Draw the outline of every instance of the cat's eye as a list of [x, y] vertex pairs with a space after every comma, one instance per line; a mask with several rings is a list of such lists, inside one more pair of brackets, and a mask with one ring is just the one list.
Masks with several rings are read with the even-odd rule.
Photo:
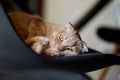
[[63, 35], [59, 35], [59, 38], [62, 42], [64, 39]]
[[71, 49], [68, 51], [75, 52], [73, 51], [75, 50]]
[[74, 52], [74, 50], [70, 48], [65, 48], [71, 52]]

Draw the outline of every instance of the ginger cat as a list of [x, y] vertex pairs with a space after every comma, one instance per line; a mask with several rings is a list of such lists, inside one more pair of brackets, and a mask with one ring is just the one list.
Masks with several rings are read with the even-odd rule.
[[68, 24], [64, 26], [60, 26], [53, 24], [47, 22], [43, 20], [38, 16], [29, 14], [22, 12], [13, 12], [9, 14], [9, 16], [11, 20], [14, 25], [15, 28], [18, 33], [28, 46], [29, 46], [37, 53], [48, 57], [63, 56], [70, 56], [77, 55], [81, 53], [87, 52], [88, 50], [85, 42], [83, 41], [82, 40], [79, 34], [74, 28], [72, 24], [68, 23]]

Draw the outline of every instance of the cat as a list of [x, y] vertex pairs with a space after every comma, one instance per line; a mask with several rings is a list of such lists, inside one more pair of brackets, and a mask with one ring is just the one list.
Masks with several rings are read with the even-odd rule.
[[22, 12], [12, 12], [8, 14], [10, 19], [13, 24], [15, 28], [18, 33], [28, 46], [38, 54], [45, 55], [43, 56], [49, 57], [53, 57], [68, 56], [72, 56], [80, 54], [86, 52], [88, 52], [88, 49], [86, 43], [81, 39], [80, 34], [79, 34], [71, 23], [67, 23], [66, 25], [62, 26], [57, 25], [50, 23], [49, 23], [41, 18], [40, 16], [36, 15], [34, 15]]

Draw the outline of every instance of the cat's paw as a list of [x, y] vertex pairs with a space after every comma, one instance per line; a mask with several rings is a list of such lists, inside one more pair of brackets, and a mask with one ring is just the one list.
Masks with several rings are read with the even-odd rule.
[[35, 38], [37, 43], [42, 44], [40, 45], [44, 46], [48, 45], [49, 41], [49, 39], [45, 37], [37, 36]]
[[62, 57], [66, 55], [64, 54], [62, 54], [58, 52], [53, 52], [49, 55], [52, 57]]
[[57, 53], [53, 52], [49, 55], [52, 57], [58, 57], [59, 55], [59, 53], [55, 52]]
[[41, 45], [44, 46], [48, 45], [48, 44], [50, 40], [48, 38], [44, 37], [39, 37], [39, 38], [41, 41]]
[[33, 50], [39, 54], [41, 54], [41, 52], [45, 47], [46, 46], [48, 45], [49, 41], [49, 39], [45, 37], [37, 36], [31, 39], [34, 41], [34, 42], [31, 47]]

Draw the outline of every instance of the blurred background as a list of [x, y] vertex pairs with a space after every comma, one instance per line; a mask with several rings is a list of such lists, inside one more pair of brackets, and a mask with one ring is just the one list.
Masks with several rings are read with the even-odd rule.
[[[19, 11], [23, 11], [31, 14], [35, 14], [39, 15], [44, 19], [49, 22], [60, 25], [63, 25], [67, 23], [67, 22], [71, 22], [74, 25], [81, 35], [82, 39], [87, 42], [88, 47], [101, 52], [104, 53], [116, 54], [119, 52], [118, 45], [117, 43], [111, 42], [105, 40], [100, 37], [99, 36], [97, 31], [102, 27], [104, 27], [114, 29], [119, 29], [120, 27], [120, 5], [120, 0], [88, 0], [90, 1], [86, 0], [3, 0], [4, 2], [4, 7], [5, 7], [7, 12]], [[112, 67], [91, 72], [87, 73], [86, 74], [90, 76], [93, 80], [120, 80], [120, 67], [118, 66], [112, 66]]]

